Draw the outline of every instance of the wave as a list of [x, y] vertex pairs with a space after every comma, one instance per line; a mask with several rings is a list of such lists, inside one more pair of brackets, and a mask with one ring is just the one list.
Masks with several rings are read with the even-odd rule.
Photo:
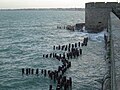
[[105, 31], [98, 33], [89, 33], [89, 40], [99, 42], [103, 42], [104, 40], [104, 34], [107, 32]]

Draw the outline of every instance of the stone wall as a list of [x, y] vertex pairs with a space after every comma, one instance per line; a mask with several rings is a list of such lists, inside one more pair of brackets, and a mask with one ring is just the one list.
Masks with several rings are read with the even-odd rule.
[[110, 16], [110, 11], [111, 13], [112, 9], [117, 9], [115, 8], [120, 7], [120, 3], [114, 2], [109, 2], [107, 3], [103, 2], [99, 2], [93, 3], [95, 2], [89, 2], [91, 3], [86, 3], [85, 12], [85, 26], [87, 31], [90, 32], [97, 32], [101, 31], [105, 28], [107, 28], [108, 24], [108, 20]]
[[120, 90], [120, 21], [112, 12], [111, 14], [111, 29], [113, 44], [113, 52], [114, 54], [115, 68], [116, 79], [117, 89], [115, 90]]

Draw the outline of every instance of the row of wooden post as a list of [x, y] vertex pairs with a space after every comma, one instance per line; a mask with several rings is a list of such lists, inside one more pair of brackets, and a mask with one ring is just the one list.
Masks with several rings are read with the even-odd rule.
[[44, 59], [45, 58], [58, 58], [56, 59], [65, 58], [70, 59], [71, 57], [71, 60], [74, 56], [74, 58], [79, 56], [82, 55], [82, 49], [74, 48], [73, 49], [72, 47], [71, 52], [60, 54], [55, 53], [45, 54], [47, 55], [43, 54]]
[[[79, 56], [82, 55], [82, 49], [79, 47], [83, 46], [87, 46], [88, 38], [89, 37], [85, 38], [84, 37], [83, 43], [77, 42], [79, 43], [71, 44], [69, 42], [69, 45], [63, 45], [53, 46], [53, 50], [63, 50], [68, 51], [67, 53], [65, 52], [62, 54], [53, 53], [47, 54], [45, 55], [44, 53], [43, 58], [55, 58], [63, 63], [62, 64], [61, 66], [58, 66], [58, 69], [53, 71], [52, 70], [40, 69], [36, 68], [38, 69], [28, 68], [22, 68], [22, 73], [23, 77], [25, 74], [26, 76], [31, 75], [35, 75], [39, 76], [40, 75], [44, 75], [46, 77], [47, 75], [50, 79], [55, 81], [56, 82], [57, 82], [56, 90], [71, 90], [72, 88], [72, 79], [70, 76], [67, 80], [67, 78], [64, 74], [67, 70], [68, 69], [71, 67], [71, 62], [68, 60], [71, 59], [74, 57], [74, 58]], [[53, 90], [53, 86], [51, 85], [49, 85], [49, 90]]]
[[63, 45], [61, 46], [62, 45], [54, 46], [53, 45], [53, 50], [61, 50], [70, 51], [71, 48], [77, 48], [83, 46], [87, 46], [88, 41], [88, 37], [87, 37], [83, 39], [83, 43], [77, 42], [79, 43], [75, 43], [73, 44], [69, 43], [69, 45]]

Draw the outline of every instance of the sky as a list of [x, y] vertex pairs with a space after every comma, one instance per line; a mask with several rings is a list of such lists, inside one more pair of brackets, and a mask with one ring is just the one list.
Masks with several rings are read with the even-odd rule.
[[15, 9], [16, 7], [16, 9], [21, 8], [84, 8], [85, 7], [85, 3], [88, 2], [116, 2], [120, 0], [0, 0], [0, 8], [3, 9], [9, 9], [7, 8], [11, 9]]

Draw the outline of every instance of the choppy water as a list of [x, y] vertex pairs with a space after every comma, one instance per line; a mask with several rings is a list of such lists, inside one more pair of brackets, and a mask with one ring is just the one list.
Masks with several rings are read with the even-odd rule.
[[[86, 33], [81, 33], [77, 31], [75, 32], [68, 31], [63, 29], [57, 29], [56, 27], [60, 25], [74, 24], [80, 22], [84, 22], [84, 18], [85, 14], [83, 11], [0, 11], [0, 90], [48, 90], [50, 84], [51, 84], [55, 86], [55, 83], [48, 78], [45, 78], [45, 77], [41, 75], [37, 77], [38, 76], [28, 76], [22, 77], [21, 72], [21, 68], [25, 68], [29, 67], [30, 68], [49, 69], [54, 70], [52, 69], [57, 69], [58, 65], [62, 64], [56, 60], [50, 59], [51, 58], [46, 59], [41, 56], [44, 54], [48, 54], [46, 53], [54, 52], [52, 48], [53, 45], [61, 45], [70, 43], [74, 43], [79, 41], [80, 36], [84, 35]], [[65, 74], [68, 78], [69, 76], [73, 78], [73, 86], [72, 90], [100, 90], [101, 88], [101, 84], [96, 80], [101, 79], [102, 79], [104, 75], [106, 72], [106, 64], [104, 60], [104, 46], [103, 35], [104, 34], [101, 33], [97, 34], [88, 34], [89, 38], [88, 46], [87, 47], [83, 47], [83, 55], [80, 57], [76, 59], [72, 59], [71, 62], [72, 62], [72, 66]]]

